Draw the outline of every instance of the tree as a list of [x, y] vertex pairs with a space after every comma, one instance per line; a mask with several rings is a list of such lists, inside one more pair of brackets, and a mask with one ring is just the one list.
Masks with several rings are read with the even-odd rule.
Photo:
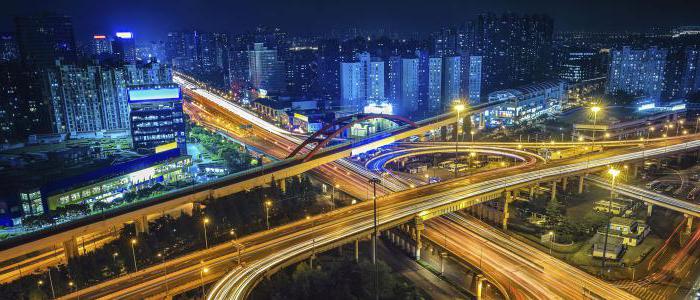
[[548, 229], [554, 228], [560, 225], [564, 221], [564, 217], [562, 211], [563, 206], [556, 197], [551, 199], [548, 204], [545, 210], [545, 215], [547, 216], [546, 225]]

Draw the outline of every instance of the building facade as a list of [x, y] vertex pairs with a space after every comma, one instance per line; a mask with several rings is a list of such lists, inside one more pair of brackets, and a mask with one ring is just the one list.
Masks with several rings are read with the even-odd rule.
[[151, 85], [131, 86], [128, 91], [128, 98], [130, 109], [130, 124], [133, 149], [146, 153], [156, 151], [157, 147], [175, 142], [182, 153], [186, 153], [186, 141], [184, 114], [182, 108], [182, 97], [180, 89], [176, 84], [166, 84], [162, 85]]
[[654, 100], [660, 100], [664, 87], [664, 81], [666, 69], [668, 50], [661, 48], [653, 47], [645, 49], [633, 49], [630, 47], [625, 47], [611, 51], [611, 61], [608, 74], [609, 74], [606, 92], [612, 94], [623, 92], [635, 96], [640, 96], [647, 97]]

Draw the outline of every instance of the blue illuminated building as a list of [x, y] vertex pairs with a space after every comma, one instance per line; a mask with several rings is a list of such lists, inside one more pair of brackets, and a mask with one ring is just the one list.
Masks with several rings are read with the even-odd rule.
[[168, 84], [164, 85], [148, 85], [136, 86], [129, 88], [128, 94], [129, 98], [131, 131], [133, 148], [141, 152], [152, 152], [156, 150], [156, 147], [176, 142], [182, 153], [186, 153], [185, 137], [185, 128], [184, 117], [182, 107], [182, 98], [180, 88], [175, 84]]
[[114, 39], [112, 43], [112, 53], [122, 62], [126, 64], [134, 64], [136, 61], [136, 48], [134, 38], [132, 32], [117, 32]]

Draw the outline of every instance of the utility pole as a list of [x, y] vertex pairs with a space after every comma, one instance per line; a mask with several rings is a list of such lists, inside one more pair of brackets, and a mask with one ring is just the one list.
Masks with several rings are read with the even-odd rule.
[[376, 261], [376, 249], [378, 232], [377, 223], [377, 202], [376, 189], [376, 185], [381, 182], [379, 178], [374, 177], [368, 181], [373, 184], [373, 201], [374, 223], [374, 229], [372, 237], [372, 262], [374, 266], [375, 270], [374, 275], [374, 285], [375, 299], [377, 300], [379, 299], [378, 294], [378, 269]]

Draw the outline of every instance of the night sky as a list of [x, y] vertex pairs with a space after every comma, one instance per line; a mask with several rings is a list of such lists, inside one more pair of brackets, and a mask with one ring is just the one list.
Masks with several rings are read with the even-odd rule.
[[243, 1], [201, 0], [1, 0], [0, 31], [13, 31], [12, 16], [49, 11], [72, 15], [77, 39], [84, 40], [96, 32], [110, 33], [119, 30], [130, 30], [135, 32], [137, 39], [162, 39], [166, 31], [193, 28], [206, 31], [241, 32], [252, 29], [257, 25], [278, 26], [292, 33], [315, 33], [327, 31], [330, 26], [341, 29], [355, 25], [361, 27], [381, 26], [397, 32], [419, 31], [427, 32], [445, 25], [459, 24], [479, 13], [488, 12], [546, 13], [555, 18], [555, 30], [570, 30], [643, 31], [655, 26], [700, 25], [700, 0], [583, 0], [577, 1], [555, 0], [323, 0], [249, 0]]

